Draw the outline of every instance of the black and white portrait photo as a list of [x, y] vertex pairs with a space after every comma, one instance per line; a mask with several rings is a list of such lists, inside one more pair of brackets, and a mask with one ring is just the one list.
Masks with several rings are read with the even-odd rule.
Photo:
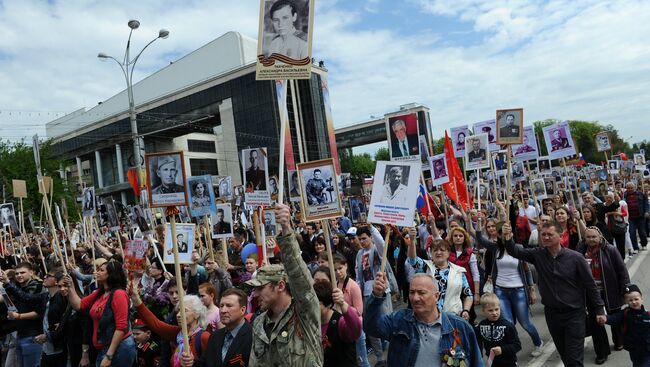
[[96, 210], [95, 189], [94, 187], [86, 187], [83, 189], [82, 204], [82, 211], [84, 217], [91, 217], [95, 214]]
[[618, 174], [619, 172], [619, 162], [621, 161], [615, 160], [609, 160], [608, 163], [608, 168], [609, 174]]
[[547, 157], [539, 157], [537, 161], [538, 163], [538, 172], [542, 173], [545, 172], [550, 172], [552, 166], [551, 165], [550, 159]]
[[544, 127], [542, 130], [547, 148], [549, 158], [554, 159], [575, 155], [576, 153], [569, 126], [568, 121], [564, 121]]
[[512, 178], [515, 182], [520, 181], [526, 180], [524, 166], [523, 162], [513, 162], [511, 168], [511, 172]]
[[496, 110], [497, 136], [497, 143], [501, 145], [508, 144], [521, 144], [523, 141], [523, 109], [510, 109], [506, 110]]
[[213, 190], [212, 177], [209, 175], [204, 175], [202, 176], [193, 176], [187, 178], [188, 193], [188, 197], [190, 204], [190, 213], [192, 217], [201, 217], [209, 214], [215, 211], [215, 197]]
[[546, 177], [548, 178], [544, 178], [544, 181], [545, 189], [547, 197], [550, 197], [555, 195], [556, 193], [555, 188], [556, 190], [555, 183], [556, 181], [554, 177]]
[[149, 202], [151, 207], [182, 206], [187, 206], [187, 200], [185, 186], [185, 182], [184, 161], [182, 152], [171, 152], [167, 153], [153, 153], [144, 155], [148, 174], [147, 187], [150, 195]]
[[132, 222], [132, 227], [137, 227], [143, 234], [147, 234], [151, 232], [150, 227], [146, 219], [145, 213], [141, 206], [135, 204], [132, 208], [131, 218]]
[[278, 177], [276, 176], [271, 176], [269, 179], [269, 185], [268, 190], [271, 196], [271, 200], [273, 201], [277, 201], [279, 191], [278, 182]]
[[[304, 73], [310, 71], [311, 61], [311, 44], [314, 4], [313, 0], [261, 0], [260, 7], [259, 39], [258, 46], [257, 80], [268, 80], [275, 76], [285, 75], [285, 78], [277, 77], [274, 79], [305, 79]], [[288, 69], [289, 75], [277, 66], [292, 65]]]
[[387, 134], [389, 138], [390, 155], [391, 160], [412, 161], [416, 161], [420, 160], [419, 133], [417, 114], [413, 113], [411, 114], [395, 116], [387, 118]]
[[640, 170], [645, 169], [646, 163], [645, 157], [643, 154], [636, 153], [633, 157], [634, 161], [634, 165], [635, 165], [637, 170]]
[[114, 201], [112, 197], [104, 197], [102, 200], [105, 210], [106, 217], [108, 225], [111, 230], [115, 230], [119, 229], [119, 223], [118, 216]]
[[376, 166], [370, 201], [368, 216], [368, 221], [372, 223], [393, 224], [400, 226], [412, 226], [413, 223], [416, 200], [420, 192], [419, 188], [421, 163], [419, 161], [411, 162], [399, 162], [377, 161]]
[[289, 195], [290, 201], [294, 202], [298, 202], [301, 200], [300, 195], [300, 188], [298, 176], [298, 172], [294, 170], [288, 170], [289, 188], [288, 186], [289, 191]]
[[165, 235], [165, 246], [163, 259], [164, 263], [174, 263], [173, 250], [174, 241], [178, 249], [179, 263], [184, 264], [192, 264], [192, 252], [194, 248], [194, 224], [178, 223], [180, 224], [176, 224], [176, 236], [172, 237], [171, 224], [167, 224]]
[[456, 158], [461, 158], [465, 156], [465, 138], [470, 135], [468, 125], [462, 125], [464, 126], [455, 127], [450, 129], [450, 134], [451, 134], [450, 138], [452, 142], [452, 145], [454, 149], [454, 154]]
[[611, 145], [609, 137], [609, 135], [607, 132], [603, 131], [604, 132], [600, 132], [595, 135], [595, 140], [597, 151], [600, 152], [611, 150]]
[[309, 221], [317, 219], [324, 219], [334, 217], [341, 214], [342, 208], [339, 193], [335, 166], [332, 158], [322, 160], [303, 163], [297, 165], [297, 170], [300, 184], [304, 215], [305, 220]]
[[[487, 134], [488, 138], [489, 146], [489, 150], [494, 151], [499, 150], [500, 146], [497, 143], [496, 120], [492, 119], [493, 120], [489, 120], [473, 123], [473, 129], [474, 135], [483, 134]], [[470, 147], [466, 145], [466, 149], [470, 149]]]
[[264, 226], [265, 234], [266, 237], [273, 237], [277, 235], [277, 230], [275, 212], [272, 210], [264, 210], [263, 215]]
[[224, 238], [228, 238], [233, 236], [232, 213], [231, 204], [227, 203], [228, 204], [216, 204], [216, 214], [212, 218], [212, 229], [211, 234], [213, 239]]
[[16, 219], [13, 203], [5, 203], [0, 205], [0, 223], [5, 230], [10, 230], [13, 238], [16, 238], [21, 236], [20, 228]]
[[489, 159], [489, 146], [488, 142], [489, 136], [485, 133], [474, 135], [466, 138], [466, 143], [465, 170], [473, 170], [485, 168], [489, 168], [490, 164]]
[[544, 179], [535, 179], [531, 181], [532, 185], [532, 188], [534, 196], [538, 199], [544, 199], [547, 197], [546, 194], [545, 184]]
[[269, 184], [267, 148], [254, 148], [252, 149], [246, 149], [242, 150], [242, 161], [244, 165], [244, 176], [245, 200], [248, 204], [253, 206], [270, 205], [271, 201], [270, 194], [268, 190]]
[[232, 200], [233, 195], [232, 182], [232, 176], [212, 176], [212, 183], [215, 197], [219, 199], [228, 200]]

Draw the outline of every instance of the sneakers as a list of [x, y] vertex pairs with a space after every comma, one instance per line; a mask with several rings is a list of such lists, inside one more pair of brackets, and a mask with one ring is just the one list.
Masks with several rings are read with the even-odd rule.
[[542, 349], [544, 345], [543, 341], [542, 340], [542, 344], [539, 346], [534, 347], [534, 349], [531, 353], [532, 358], [533, 357], [537, 357], [541, 355], [542, 353]]

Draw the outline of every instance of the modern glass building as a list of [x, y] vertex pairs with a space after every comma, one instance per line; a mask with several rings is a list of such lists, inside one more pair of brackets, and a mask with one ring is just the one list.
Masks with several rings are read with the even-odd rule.
[[[206, 174], [232, 176], [234, 185], [242, 184], [240, 151], [245, 148], [268, 147], [270, 175], [278, 174], [280, 117], [274, 81], [255, 81], [256, 41], [234, 32], [229, 32], [133, 85], [137, 117], [138, 134], [143, 137], [146, 152], [184, 151], [186, 176]], [[127, 179], [127, 170], [134, 165], [133, 142], [129, 117], [127, 93], [125, 90], [90, 109], [84, 108], [46, 124], [47, 136], [53, 138], [56, 151], [70, 163], [65, 169], [68, 180], [77, 181], [79, 166], [86, 186], [95, 186], [99, 197], [110, 195], [124, 203], [133, 203], [134, 196]], [[331, 157], [330, 142], [325, 113], [326, 108], [321, 87], [328, 74], [324, 68], [313, 65], [311, 79], [288, 82], [287, 110], [292, 136], [294, 158], [299, 162]]]

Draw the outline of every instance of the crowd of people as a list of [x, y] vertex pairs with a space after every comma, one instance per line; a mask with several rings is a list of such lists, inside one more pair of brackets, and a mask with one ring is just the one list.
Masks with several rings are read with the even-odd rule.
[[[417, 226], [401, 228], [351, 221], [347, 214], [325, 222], [303, 223], [289, 205], [277, 204], [272, 210], [277, 228], [262, 265], [257, 252], [247, 253], [243, 249], [257, 242], [254, 229], [236, 221], [225, 254], [219, 241], [204, 237], [206, 232], [198, 225], [195, 241], [205, 244], [194, 247], [191, 264], [183, 266], [179, 275], [159, 259], [166, 230], [158, 223], [142, 271], [125, 271], [122, 244], [135, 234], [128, 228], [114, 233], [99, 227], [91, 241], [82, 240], [74, 247], [63, 239], [59, 245], [68, 260], [61, 261], [52, 245], [52, 233], [46, 229], [3, 245], [0, 280], [3, 285], [0, 309], [3, 367], [90, 366], [356, 366], [454, 366], [483, 366], [486, 359], [494, 366], [516, 366], [523, 347], [515, 325], [518, 321], [533, 343], [532, 358], [541, 355], [544, 343], [531, 316], [531, 306], [541, 298], [546, 324], [564, 365], [583, 366], [585, 336], [593, 338], [595, 363], [604, 364], [612, 352], [626, 349], [634, 366], [650, 366], [650, 317], [644, 308], [641, 288], [632, 284], [623, 259], [646, 249], [650, 210], [648, 196], [628, 181], [624, 189], [616, 183], [606, 191], [587, 191], [569, 200], [563, 193], [537, 203], [525, 190], [515, 191], [510, 199], [467, 210], [435, 194], [427, 214], [418, 213]], [[611, 345], [604, 325], [611, 325]], [[78, 224], [70, 236], [80, 236]]]

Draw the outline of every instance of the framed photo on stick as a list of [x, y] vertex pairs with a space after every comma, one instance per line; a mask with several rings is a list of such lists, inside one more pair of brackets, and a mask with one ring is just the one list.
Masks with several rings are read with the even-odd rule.
[[418, 121], [416, 113], [387, 117], [387, 125], [386, 129], [389, 140], [389, 144], [390, 156], [392, 161], [420, 161], [419, 132]]
[[194, 224], [178, 223], [176, 225], [176, 238], [172, 239], [171, 224], [167, 224], [166, 228], [163, 262], [165, 263], [174, 264], [173, 245], [172, 240], [177, 242], [179, 257], [179, 264], [192, 264], [192, 252], [194, 248]]
[[557, 159], [566, 157], [576, 155], [576, 152], [568, 121], [563, 121], [556, 124], [545, 127], [542, 129], [548, 153], [549, 159]]
[[255, 206], [267, 206], [271, 204], [271, 198], [268, 190], [269, 186], [268, 163], [267, 148], [254, 148], [252, 149], [246, 149], [242, 150], [242, 159], [244, 170], [245, 201], [248, 205]]
[[204, 175], [202, 176], [193, 176], [187, 178], [188, 197], [190, 204], [190, 213], [192, 217], [202, 217], [215, 212], [215, 198], [212, 181], [212, 177], [209, 175]]
[[465, 171], [487, 168], [490, 168], [489, 155], [489, 137], [487, 133], [483, 133], [467, 137], [466, 138]]
[[523, 108], [513, 109], [496, 110], [496, 119], [497, 143], [501, 145], [510, 144], [522, 144], [523, 140], [523, 133], [524, 129], [523, 124]]
[[232, 213], [231, 203], [227, 203], [225, 204], [216, 204], [216, 213], [213, 217], [211, 231], [211, 235], [212, 239], [229, 238], [233, 236]]
[[149, 195], [149, 204], [150, 208], [176, 206], [186, 206], [188, 205], [185, 183], [186, 183], [183, 153], [179, 151], [177, 152], [155, 153], [146, 154], [145, 157], [147, 176], [146, 184]]
[[604, 131], [596, 134], [594, 138], [595, 139], [596, 147], [598, 152], [602, 152], [606, 151], [611, 150], [611, 144], [608, 132]]
[[341, 216], [342, 210], [334, 162], [332, 158], [298, 164], [296, 168], [300, 184], [303, 213], [303, 217], [305, 221], [312, 221], [331, 218], [336, 218]]
[[419, 195], [420, 175], [421, 162], [394, 162], [378, 161], [376, 167], [375, 175], [369, 209], [368, 221], [372, 223], [393, 224], [400, 226], [413, 226], [414, 215], [417, 196]]

